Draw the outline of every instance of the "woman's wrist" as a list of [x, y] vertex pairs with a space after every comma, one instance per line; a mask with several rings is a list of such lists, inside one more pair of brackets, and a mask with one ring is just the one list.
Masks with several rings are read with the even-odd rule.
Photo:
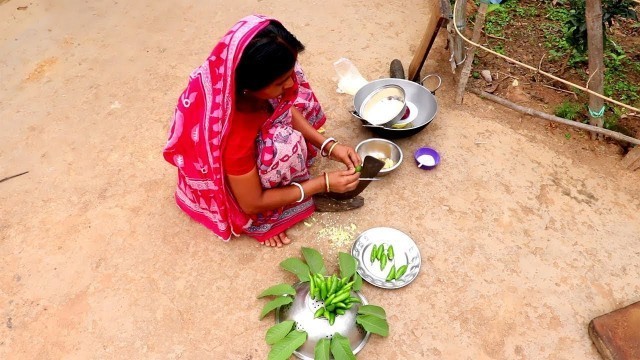
[[325, 180], [324, 176], [319, 176], [310, 179], [302, 183], [306, 196], [307, 197], [311, 197], [311, 196], [325, 191]]

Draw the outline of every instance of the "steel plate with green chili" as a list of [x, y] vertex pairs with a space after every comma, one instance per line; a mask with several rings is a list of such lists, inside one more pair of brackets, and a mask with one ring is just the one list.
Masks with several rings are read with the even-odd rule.
[[[394, 289], [403, 287], [415, 280], [421, 267], [421, 259], [420, 252], [415, 242], [406, 234], [396, 229], [385, 227], [368, 229], [357, 237], [350, 252], [358, 261], [357, 272], [364, 280], [375, 286], [387, 289]], [[391, 269], [395, 270], [394, 275]]]

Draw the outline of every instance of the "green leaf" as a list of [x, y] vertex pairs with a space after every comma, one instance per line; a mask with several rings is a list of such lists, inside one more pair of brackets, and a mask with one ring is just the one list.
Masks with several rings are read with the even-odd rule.
[[501, 8], [500, 4], [491, 4], [487, 7], [486, 14], [489, 14], [494, 11], [501, 9]]
[[388, 324], [385, 319], [381, 319], [375, 316], [371, 315], [358, 315], [356, 318], [356, 322], [364, 327], [366, 331], [380, 335], [385, 337], [388, 336]]
[[310, 280], [308, 275], [310, 271], [309, 266], [301, 260], [297, 258], [288, 258], [279, 264], [282, 268], [298, 276], [301, 282], [306, 282]]
[[306, 262], [308, 265], [312, 273], [316, 273], [325, 274], [326, 270], [322, 256], [317, 250], [310, 248], [302, 247], [302, 252]]
[[287, 320], [273, 326], [267, 330], [266, 336], [266, 340], [267, 344], [272, 345], [281, 340], [287, 335], [291, 332], [291, 330], [295, 324], [295, 321], [291, 320]]
[[357, 260], [351, 255], [347, 253], [341, 252], [339, 254], [339, 265], [341, 273], [341, 277], [351, 277], [356, 271], [357, 264]]
[[349, 341], [346, 337], [342, 336], [340, 333], [336, 332], [331, 340], [331, 352], [335, 360], [356, 360], [355, 355], [354, 355], [350, 346]]
[[371, 315], [377, 317], [381, 319], [386, 319], [386, 314], [385, 310], [381, 307], [373, 305], [361, 305], [358, 310], [358, 314], [367, 315]]
[[287, 296], [281, 296], [283, 297], [278, 297], [273, 300], [272, 300], [266, 304], [265, 305], [262, 310], [260, 317], [260, 319], [263, 319], [268, 313], [281, 306], [284, 305], [291, 303], [293, 300], [291, 297]]
[[317, 343], [314, 350], [314, 360], [329, 360], [330, 358], [330, 340], [325, 338], [321, 338]]
[[362, 287], [363, 281], [360, 275], [356, 273], [355, 275], [354, 273], [354, 280], [353, 278], [354, 283], [352, 289], [355, 291], [360, 291], [360, 290]]
[[291, 332], [282, 339], [273, 345], [268, 355], [268, 360], [288, 360], [296, 349], [303, 345], [307, 338], [307, 333], [295, 330]]
[[263, 291], [257, 298], [261, 298], [267, 296], [274, 296], [291, 295], [295, 295], [296, 293], [295, 289], [290, 285], [288, 284], [280, 284], [271, 287]]

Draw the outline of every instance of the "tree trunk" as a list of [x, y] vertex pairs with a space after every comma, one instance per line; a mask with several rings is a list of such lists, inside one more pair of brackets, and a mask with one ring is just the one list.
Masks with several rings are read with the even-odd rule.
[[[472, 65], [475, 53], [475, 46], [471, 46], [467, 53], [467, 57], [460, 75], [456, 97], [456, 104], [462, 104], [464, 94], [470, 73], [471, 73]], [[487, 3], [481, 1], [478, 11], [473, 32], [472, 40], [474, 43], [478, 43], [485, 23], [485, 18], [488, 5]]]
[[[456, 26], [460, 32], [464, 33], [464, 30], [466, 26], [466, 14], [467, 0], [459, 0], [458, 5], [458, 12], [454, 16], [454, 26]], [[456, 64], [457, 65], [461, 64], [464, 60], [465, 52], [465, 43], [463, 39], [456, 33], [454, 43], [454, 56]]]
[[[588, 85], [588, 89], [603, 95], [603, 84], [605, 68], [604, 67], [604, 59], [603, 51], [604, 45], [602, 21], [602, 11], [601, 0], [586, 0], [586, 21], [588, 37], [588, 55], [590, 78]], [[603, 127], [604, 122], [602, 116], [593, 116], [594, 114], [601, 115], [604, 103], [601, 98], [590, 94], [589, 107], [592, 113], [590, 113], [590, 124], [599, 127]], [[598, 138], [598, 134], [592, 133], [592, 138]]]

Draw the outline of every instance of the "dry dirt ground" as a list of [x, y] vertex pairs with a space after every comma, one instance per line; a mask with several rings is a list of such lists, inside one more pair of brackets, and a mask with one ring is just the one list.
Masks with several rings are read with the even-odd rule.
[[52, 1], [0, 0], [0, 178], [29, 170], [28, 174], [0, 183], [0, 359], [265, 359], [268, 349], [263, 336], [274, 319], [257, 320], [263, 301], [255, 298], [260, 290], [276, 283], [295, 280], [277, 267], [284, 258], [298, 255], [302, 246], [314, 246], [329, 256], [329, 266], [336, 267], [335, 251], [348, 251], [350, 245], [331, 242], [318, 235], [325, 225], [355, 224], [359, 231], [376, 226], [391, 226], [410, 234], [421, 249], [423, 270], [410, 286], [392, 292], [366, 285], [363, 290], [369, 301], [386, 307], [392, 332], [388, 338], [373, 337], [358, 358], [367, 359], [599, 359], [586, 331], [590, 319], [640, 299], [640, 203], [638, 197], [640, 174], [623, 171], [615, 146], [592, 142], [579, 132], [567, 140], [565, 131], [549, 127], [543, 122], [498, 108], [469, 94], [463, 107], [453, 105], [454, 84], [447, 68], [443, 37], [436, 44], [425, 69], [445, 74], [445, 84], [437, 94], [441, 107], [435, 122], [419, 135], [397, 142], [408, 156], [421, 144], [439, 148], [444, 160], [434, 172], [419, 171], [408, 157], [396, 172], [365, 190], [366, 207], [350, 213], [313, 216], [317, 221], [312, 227], [297, 226], [290, 232], [295, 244], [282, 249], [267, 249], [244, 237], [225, 244], [181, 213], [172, 200], [176, 172], [161, 157], [171, 112], [191, 70], [202, 62], [216, 41], [237, 19], [254, 11], [279, 17], [308, 47], [301, 60], [330, 118], [327, 133], [353, 145], [371, 135], [348, 116], [349, 96], [337, 94], [332, 62], [345, 55], [370, 79], [385, 76], [390, 59], [398, 57], [407, 65], [421, 35], [425, 6], [422, 1], [200, 1]]

